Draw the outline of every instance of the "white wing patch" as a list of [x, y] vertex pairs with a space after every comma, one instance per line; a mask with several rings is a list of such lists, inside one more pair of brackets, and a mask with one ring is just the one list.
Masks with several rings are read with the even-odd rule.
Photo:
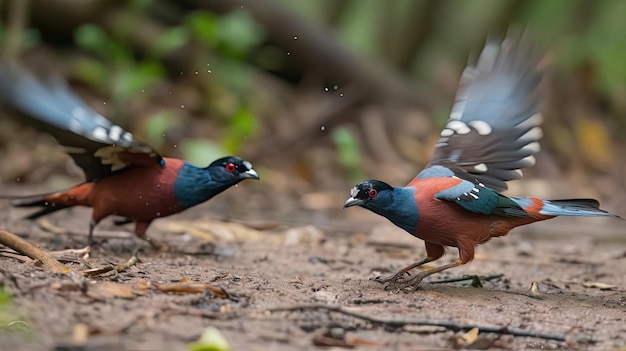
[[118, 150], [113, 146], [108, 146], [104, 147], [98, 149], [94, 154], [94, 156], [100, 158], [102, 164], [107, 165], [111, 165], [111, 171], [115, 172], [116, 171], [122, 169], [128, 165], [120, 160], [118, 156]]
[[450, 120], [446, 126], [446, 128], [450, 129], [457, 133], [462, 135], [470, 133], [471, 129], [467, 126], [467, 124], [461, 121], [457, 120]]
[[475, 165], [474, 168], [475, 171], [480, 173], [484, 173], [488, 171], [488, 168], [486, 164], [485, 163], [482, 163]]
[[119, 141], [120, 139], [120, 137], [124, 131], [122, 128], [116, 125], [114, 125], [109, 128], [109, 130], [108, 137], [113, 141]]
[[446, 128], [444, 128], [440, 134], [443, 137], [447, 137], [451, 136], [455, 133], [452, 129]]
[[91, 133], [93, 137], [94, 138], [99, 141], [108, 142], [108, 135], [107, 130], [103, 127], [96, 127]]
[[487, 122], [479, 120], [476, 120], [468, 122], [468, 125], [475, 129], [479, 135], [488, 135], [492, 132], [492, 128]]

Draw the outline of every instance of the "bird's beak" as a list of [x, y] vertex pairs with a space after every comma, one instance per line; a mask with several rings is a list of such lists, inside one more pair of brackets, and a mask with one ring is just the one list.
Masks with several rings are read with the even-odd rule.
[[248, 171], [240, 173], [240, 177], [246, 179], [255, 179], [259, 180], [260, 179], [257, 173], [254, 169], [253, 169], [248, 170]]
[[351, 206], [359, 205], [363, 204], [364, 201], [353, 197], [350, 197], [345, 203], [343, 207], [344, 208], [353, 207]]

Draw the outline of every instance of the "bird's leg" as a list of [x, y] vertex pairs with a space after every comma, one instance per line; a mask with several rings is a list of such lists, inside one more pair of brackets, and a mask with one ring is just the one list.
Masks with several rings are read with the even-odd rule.
[[459, 257], [455, 262], [425, 271], [420, 273], [409, 279], [399, 282], [393, 282], [385, 287], [385, 290], [400, 289], [409, 287], [413, 290], [417, 290], [417, 288], [423, 279], [433, 274], [464, 264], [464, 263]]
[[394, 274], [387, 276], [378, 276], [369, 279], [378, 282], [382, 284], [389, 283], [394, 283], [401, 279], [406, 274], [411, 270], [427, 263], [435, 260], [435, 258], [427, 257], [423, 259], [405, 267], [400, 270]]
[[97, 223], [93, 218], [92, 218], [89, 223], [89, 229], [87, 245], [88, 247], [92, 246], [93, 242], [93, 232]]
[[147, 241], [154, 249], [160, 249], [166, 246], [158, 241], [147, 236], [146, 233], [147, 229], [151, 222], [149, 221], [147, 222], [137, 221], [135, 225], [135, 232], [136, 236], [143, 240]]

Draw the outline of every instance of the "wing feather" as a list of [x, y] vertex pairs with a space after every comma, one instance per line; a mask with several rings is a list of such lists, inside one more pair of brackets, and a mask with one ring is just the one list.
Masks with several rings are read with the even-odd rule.
[[540, 55], [537, 49], [533, 47], [527, 33], [523, 33], [521, 38], [517, 39], [510, 35], [501, 43], [487, 43], [480, 56], [476, 65], [466, 67], [460, 80], [459, 88], [447, 123], [436, 146], [433, 156], [427, 167], [439, 165], [449, 168], [460, 178], [477, 181], [489, 186], [498, 191], [507, 189], [506, 181], [522, 178], [520, 169], [534, 165], [534, 156], [539, 150], [538, 140], [542, 137], [540, 125], [542, 121], [540, 110], [542, 103], [540, 87], [544, 74], [538, 67]]
[[132, 134], [124, 130], [93, 110], [72, 92], [65, 82], [60, 79], [39, 80], [24, 69], [14, 64], [2, 63], [0, 67], [0, 97], [9, 105], [20, 112], [32, 124], [55, 137], [84, 172], [89, 182], [129, 167], [144, 167], [158, 165], [163, 166], [163, 158], [148, 145], [134, 139]]

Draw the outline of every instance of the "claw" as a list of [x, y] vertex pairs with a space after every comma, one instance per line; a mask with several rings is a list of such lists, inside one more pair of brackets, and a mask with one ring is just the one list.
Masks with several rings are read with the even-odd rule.
[[369, 278], [370, 281], [374, 281], [383, 284], [387, 283], [393, 280], [393, 275], [392, 277], [386, 276], [375, 276], [377, 277], [373, 277]]
[[369, 280], [374, 281], [375, 281], [382, 284], [389, 283], [394, 284], [398, 282], [402, 282], [406, 280], [407, 279], [403, 277], [406, 273], [406, 275], [411, 276], [411, 274], [407, 272], [400, 272], [387, 276], [378, 276], [369, 278]]

